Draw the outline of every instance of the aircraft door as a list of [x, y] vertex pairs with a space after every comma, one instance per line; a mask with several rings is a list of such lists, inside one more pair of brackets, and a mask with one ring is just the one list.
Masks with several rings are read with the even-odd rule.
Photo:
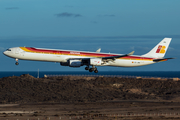
[[25, 52], [26, 51], [21, 50], [20, 48], [16, 48], [15, 50], [15, 54], [20, 54], [18, 55], [24, 56]]
[[19, 54], [20, 51], [19, 48], [16, 48], [15, 50], [15, 54]]
[[21, 51], [20, 54], [22, 56], [24, 56], [25, 52], [26, 51]]

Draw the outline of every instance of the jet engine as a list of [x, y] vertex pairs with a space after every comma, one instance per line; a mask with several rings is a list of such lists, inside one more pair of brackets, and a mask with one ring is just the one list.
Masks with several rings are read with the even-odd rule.
[[79, 67], [83, 65], [84, 64], [80, 61], [82, 60], [69, 60], [66, 62], [61, 62], [59, 63], [63, 66], [75, 67]]
[[82, 60], [69, 60], [69, 66], [72, 67], [79, 67], [83, 65], [84, 64], [80, 61]]

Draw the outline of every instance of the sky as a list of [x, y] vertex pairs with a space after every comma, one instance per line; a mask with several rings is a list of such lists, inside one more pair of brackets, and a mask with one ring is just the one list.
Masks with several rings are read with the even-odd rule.
[[[102, 48], [102, 52], [126, 54], [135, 49], [135, 55], [141, 55], [146, 53], [150, 50], [165, 37], [172, 37], [172, 41], [165, 57], [175, 57], [176, 59], [152, 65], [134, 68], [106, 67], [99, 67], [98, 70], [107, 71], [180, 71], [179, 65], [180, 52], [179, 48], [180, 42], [180, 23], [179, 25], [180, 18], [179, 14], [180, 10], [180, 1], [178, 0], [136, 0], [92, 0], [88, 1], [80, 0], [7, 0], [0, 0], [0, 51], [1, 53], [8, 48], [13, 47], [21, 46], [45, 48], [91, 51], [95, 51], [99, 48]], [[60, 66], [59, 63], [28, 61], [19, 61], [19, 66], [15, 66], [15, 60], [7, 57], [0, 53], [1, 64], [0, 71], [35, 71], [39, 69], [43, 71], [83, 71], [85, 67], [77, 68], [73, 68]]]

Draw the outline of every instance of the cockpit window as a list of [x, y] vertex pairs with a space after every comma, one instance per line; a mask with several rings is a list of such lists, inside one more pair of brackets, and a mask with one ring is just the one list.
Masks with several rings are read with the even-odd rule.
[[11, 51], [11, 49], [7, 49], [7, 51]]

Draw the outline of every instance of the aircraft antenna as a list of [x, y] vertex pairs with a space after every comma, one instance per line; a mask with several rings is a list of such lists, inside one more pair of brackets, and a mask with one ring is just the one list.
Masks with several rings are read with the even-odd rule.
[[38, 74], [37, 78], [39, 78], [39, 68], [38, 70]]

